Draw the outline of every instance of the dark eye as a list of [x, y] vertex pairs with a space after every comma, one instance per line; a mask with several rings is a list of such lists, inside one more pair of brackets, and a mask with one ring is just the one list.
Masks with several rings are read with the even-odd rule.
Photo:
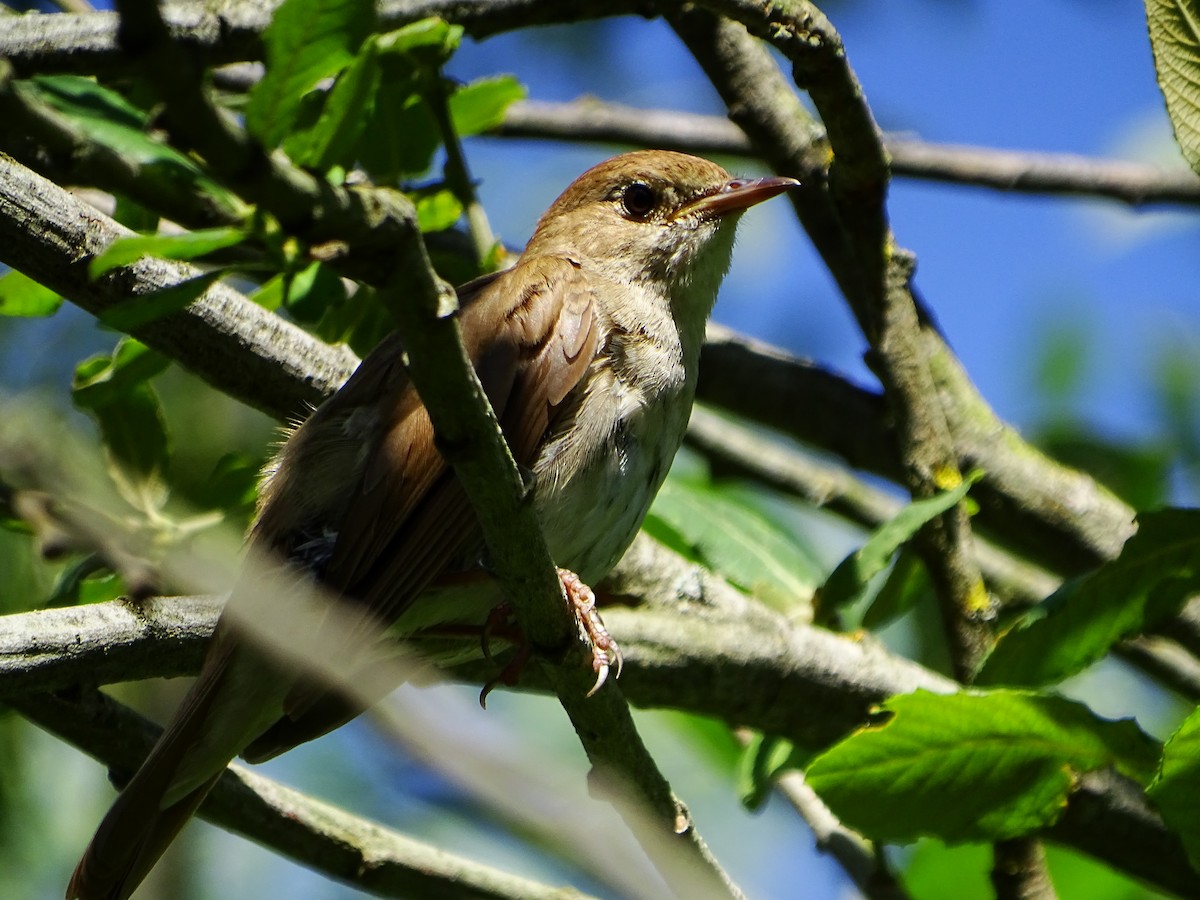
[[654, 209], [658, 201], [657, 193], [653, 188], [643, 182], [636, 182], [629, 184], [623, 191], [621, 197], [623, 208], [630, 217], [638, 219], [646, 218]]

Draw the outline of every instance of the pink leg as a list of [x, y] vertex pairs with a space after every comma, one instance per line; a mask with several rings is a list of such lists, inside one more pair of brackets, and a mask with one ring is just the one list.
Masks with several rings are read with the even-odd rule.
[[560, 567], [558, 573], [568, 599], [574, 607], [579, 621], [591, 644], [593, 655], [593, 666], [597, 679], [587, 696], [592, 696], [604, 685], [612, 665], [616, 666], [616, 677], [620, 677], [623, 665], [623, 656], [617, 644], [603, 624], [596, 606], [595, 594], [576, 574]]

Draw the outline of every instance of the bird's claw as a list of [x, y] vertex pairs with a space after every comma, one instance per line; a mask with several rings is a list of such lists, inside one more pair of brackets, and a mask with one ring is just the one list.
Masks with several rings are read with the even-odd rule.
[[560, 568], [558, 572], [568, 599], [574, 607], [580, 624], [589, 640], [593, 656], [593, 668], [596, 673], [596, 681], [586, 696], [590, 697], [597, 693], [607, 680], [611, 668], [615, 666], [615, 677], [619, 678], [623, 668], [623, 655], [618, 645], [604, 625], [598, 611], [594, 592], [573, 572]]

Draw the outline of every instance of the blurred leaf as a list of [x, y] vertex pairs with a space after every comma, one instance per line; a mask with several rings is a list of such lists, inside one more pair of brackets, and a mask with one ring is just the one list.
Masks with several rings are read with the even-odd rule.
[[360, 46], [375, 27], [375, 8], [372, 0], [283, 0], [264, 33], [266, 69], [264, 77], [253, 89], [245, 114], [246, 128], [269, 149], [279, 146], [296, 121], [302, 98], [322, 81], [336, 75], [352, 63]]
[[100, 320], [104, 325], [119, 331], [130, 332], [149, 322], [182, 309], [200, 297], [216, 281], [226, 272], [222, 269], [216, 269], [176, 284], [122, 301], [111, 307], [100, 316]]
[[283, 304], [286, 287], [286, 278], [282, 273], [272, 277], [255, 290], [249, 294], [249, 299], [268, 311], [275, 311]]
[[766, 801], [779, 775], [788, 770], [794, 770], [799, 767], [793, 759], [793, 744], [782, 738], [755, 734], [747, 745], [741, 759], [737, 775], [737, 789], [741, 803], [751, 811], [758, 810]]
[[1073, 318], [1070, 322], [1055, 321], [1048, 324], [1039, 339], [1035, 369], [1036, 373], [1036, 387], [1048, 398], [1061, 401], [1067, 400], [1082, 386], [1092, 345], [1092, 339], [1086, 325]]
[[817, 603], [826, 615], [862, 599], [872, 579], [886, 568], [899, 548], [913, 537], [922, 526], [953, 507], [965, 498], [971, 486], [982, 477], [982, 472], [975, 471], [968, 474], [960, 485], [949, 491], [910, 503], [890, 520], [877, 528], [863, 546], [848, 556], [838, 565], [819, 590]]
[[319, 262], [313, 262], [292, 277], [286, 291], [285, 306], [298, 321], [308, 323], [317, 322], [327, 311], [345, 303], [347, 296], [346, 288], [340, 277], [333, 269]]
[[417, 193], [415, 200], [419, 225], [422, 232], [432, 232], [445, 230], [453, 226], [461, 216], [463, 209], [462, 205], [452, 192], [444, 188]]
[[1184, 459], [1194, 463], [1200, 461], [1200, 362], [1193, 348], [1176, 344], [1169, 344], [1161, 349], [1158, 355], [1157, 388], [1158, 398], [1166, 431], [1170, 434]]
[[73, 398], [77, 406], [90, 414], [99, 425], [114, 477], [124, 496], [139, 509], [158, 509], [166, 499], [165, 475], [169, 459], [169, 443], [165, 421], [157, 395], [146, 381], [166, 365], [160, 356], [132, 339], [122, 339], [111, 356], [92, 357], [77, 366], [73, 387]]
[[217, 462], [212, 473], [205, 486], [204, 500], [210, 508], [223, 510], [242, 519], [248, 519], [255, 507], [258, 491], [258, 485], [263, 466], [263, 459], [244, 453], [232, 452], [224, 455]]
[[311, 127], [301, 130], [293, 130], [284, 141], [284, 149], [297, 164], [323, 173], [335, 166], [350, 166], [355, 160], [355, 146], [363, 134], [375, 102], [381, 76], [375, 41], [368, 38], [350, 66], [341, 74], [328, 94], [318, 117]]
[[1060, 423], [1035, 437], [1035, 442], [1057, 460], [1089, 473], [1136, 509], [1149, 509], [1160, 505], [1166, 500], [1171, 459], [1165, 449], [1157, 447], [1123, 445], [1106, 441], [1069, 424]]
[[940, 695], [920, 691], [886, 700], [881, 709], [892, 716], [882, 724], [865, 727], [815, 759], [808, 768], [807, 780], [842, 821], [873, 839], [904, 843], [927, 834], [948, 842], [1009, 839], [1049, 825], [1059, 817], [1079, 774], [1110, 766], [1144, 784], [1153, 775], [1159, 747], [1130, 720], [1108, 721], [1095, 716], [1087, 707], [1060, 697], [1010, 691]]
[[752, 507], [737, 501], [715, 488], [668, 478], [654, 501], [648, 518], [661, 520], [679, 535], [704, 564], [736, 585], [762, 599], [789, 610], [806, 601], [821, 577], [820, 567], [807, 548], [796, 541], [792, 534], [780, 528]]
[[464, 31], [462, 26], [449, 24], [440, 18], [430, 17], [413, 23], [379, 37], [379, 48], [382, 52], [403, 57], [413, 66], [434, 70], [442, 65], [459, 47]]
[[922, 838], [917, 843], [901, 873], [903, 886], [911, 897], [923, 900], [992, 900], [996, 895], [988, 877], [992, 861], [992, 848], [982, 844], [962, 844], [951, 846], [932, 838]]
[[905, 547], [898, 555], [884, 583], [863, 615], [862, 627], [871, 630], [877, 629], [898, 618], [915, 606], [918, 601], [933, 594], [933, 587], [928, 571], [920, 557], [909, 547]]
[[1118, 558], [1060, 587], [1021, 625], [1007, 633], [995, 647], [975, 679], [977, 684], [1039, 685], [1058, 682], [1100, 659], [1119, 640], [1146, 630], [1178, 610], [1200, 587], [1200, 509], [1170, 509], [1138, 516], [1138, 531], [1125, 545]]
[[62, 297], [51, 289], [45, 287], [14, 269], [0, 277], [0, 315], [18, 317], [43, 317], [53, 315], [63, 303]]
[[1184, 721], [1166, 743], [1159, 774], [1146, 792], [1162, 815], [1164, 822], [1181, 838], [1193, 866], [1200, 868], [1200, 796], [1200, 710], [1195, 710]]
[[1195, 0], [1146, 0], [1145, 5], [1159, 86], [1163, 94], [1176, 139], [1184, 157], [1193, 170], [1200, 174], [1200, 8]]
[[[94, 598], [105, 600], [115, 599], [120, 593], [121, 586], [120, 579], [113, 574], [102, 557], [96, 554], [88, 554], [66, 567], [60, 572], [51, 589], [45, 606], [58, 607], [78, 604], [82, 602], [96, 602]], [[93, 577], [98, 573], [104, 573], [98, 578]]]
[[502, 122], [507, 108], [514, 102], [526, 96], [526, 88], [512, 75], [501, 75], [476, 80], [458, 89], [449, 97], [449, 107], [456, 133], [461, 137], [476, 135], [492, 129]]
[[115, 240], [99, 255], [90, 260], [88, 268], [89, 277], [94, 279], [114, 268], [127, 265], [145, 256], [153, 256], [167, 259], [186, 260], [203, 256], [218, 250], [234, 246], [246, 240], [250, 236], [243, 229], [232, 227], [219, 227], [175, 234], [136, 235]]

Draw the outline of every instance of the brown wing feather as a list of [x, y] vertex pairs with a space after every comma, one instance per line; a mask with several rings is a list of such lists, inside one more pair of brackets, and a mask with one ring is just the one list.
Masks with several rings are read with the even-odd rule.
[[[377, 627], [394, 622], [425, 587], [461, 566], [483, 542], [465, 492], [436, 450], [432, 425], [408, 384], [394, 402], [390, 425], [364, 468], [360, 485], [344, 511], [332, 557], [322, 581], [349, 594]], [[584, 376], [595, 353], [599, 331], [592, 292], [585, 275], [571, 261], [561, 258], [542, 258], [520, 265], [464, 302], [461, 322], [465, 342], [519, 464], [531, 466], [554, 413]], [[334, 704], [320, 685], [299, 684], [284, 702], [288, 715], [249, 749], [255, 759], [277, 754], [292, 746], [300, 736], [310, 737], [341, 724], [358, 713], [357, 704]], [[368, 638], [371, 630], [365, 622], [359, 637]], [[340, 651], [353, 656], [352, 647]]]

